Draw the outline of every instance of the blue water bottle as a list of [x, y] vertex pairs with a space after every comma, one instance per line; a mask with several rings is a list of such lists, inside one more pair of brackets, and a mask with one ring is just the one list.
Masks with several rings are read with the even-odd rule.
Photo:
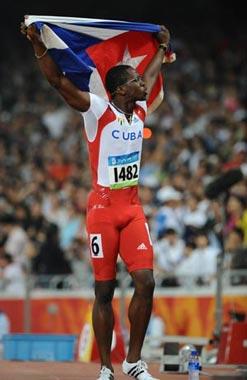
[[189, 377], [188, 375], [188, 380], [199, 380], [200, 367], [200, 363], [198, 353], [196, 350], [192, 350], [189, 357], [188, 367], [188, 371]]

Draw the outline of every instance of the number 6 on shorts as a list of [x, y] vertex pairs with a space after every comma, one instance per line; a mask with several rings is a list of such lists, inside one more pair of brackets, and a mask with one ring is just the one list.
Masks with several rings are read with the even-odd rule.
[[104, 257], [103, 253], [102, 244], [101, 234], [90, 234], [90, 249], [92, 258], [102, 258]]

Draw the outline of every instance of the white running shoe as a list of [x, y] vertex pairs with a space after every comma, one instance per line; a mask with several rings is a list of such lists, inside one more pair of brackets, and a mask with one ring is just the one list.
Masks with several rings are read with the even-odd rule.
[[104, 366], [101, 368], [100, 375], [97, 380], [114, 380], [114, 373], [108, 368]]
[[160, 380], [158, 379], [153, 377], [148, 371], [148, 367], [146, 363], [144, 361], [140, 360], [138, 362], [134, 363], [128, 363], [125, 359], [123, 363], [122, 362], [122, 367], [123, 373], [127, 375], [135, 378], [138, 380]]

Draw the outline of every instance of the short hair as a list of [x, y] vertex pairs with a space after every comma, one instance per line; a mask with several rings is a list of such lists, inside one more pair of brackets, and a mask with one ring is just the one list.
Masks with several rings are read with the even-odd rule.
[[105, 85], [107, 90], [110, 94], [114, 94], [118, 87], [122, 85], [128, 81], [129, 77], [128, 69], [133, 69], [133, 67], [128, 65], [118, 65], [109, 69], [106, 75], [105, 81]]
[[177, 235], [177, 231], [173, 228], [167, 228], [165, 232], [165, 235]]

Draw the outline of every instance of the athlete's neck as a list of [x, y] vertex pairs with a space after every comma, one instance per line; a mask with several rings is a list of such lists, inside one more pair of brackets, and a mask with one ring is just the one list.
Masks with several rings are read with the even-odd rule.
[[111, 103], [114, 107], [115, 108], [121, 113], [125, 114], [127, 116], [132, 116], [132, 113], [127, 112], [122, 109], [116, 105], [112, 100]]
[[126, 115], [127, 116], [132, 116], [135, 104], [131, 102], [128, 102], [126, 103], [122, 101], [115, 101], [115, 99], [112, 99], [111, 102], [112, 105], [120, 112]]

